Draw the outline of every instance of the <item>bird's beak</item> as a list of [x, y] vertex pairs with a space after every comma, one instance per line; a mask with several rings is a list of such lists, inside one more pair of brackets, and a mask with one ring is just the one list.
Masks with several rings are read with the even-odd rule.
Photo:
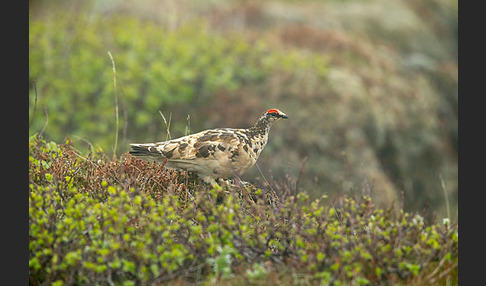
[[281, 115], [283, 116], [280, 118], [286, 119], [289, 117], [287, 115], [282, 113]]

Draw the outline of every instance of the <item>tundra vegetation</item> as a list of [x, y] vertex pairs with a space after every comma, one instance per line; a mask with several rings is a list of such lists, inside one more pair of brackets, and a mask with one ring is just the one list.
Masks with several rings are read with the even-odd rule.
[[29, 141], [29, 280], [31, 285], [58, 285], [91, 284], [134, 285], [185, 284], [189, 283], [211, 285], [217, 282], [229, 285], [268, 284], [297, 285], [365, 285], [414, 284], [427, 285], [458, 284], [458, 225], [446, 219], [437, 223], [427, 223], [421, 214], [393, 210], [396, 206], [385, 209], [376, 207], [368, 195], [344, 196], [332, 201], [325, 195], [313, 200], [304, 192], [292, 196], [289, 185], [275, 185], [271, 190], [239, 185], [229, 188], [213, 188], [200, 184], [194, 176], [185, 172], [167, 170], [161, 164], [149, 163], [126, 154], [116, 158], [110, 158], [102, 153], [80, 154], [69, 139], [63, 144], [47, 142], [35, 134]]

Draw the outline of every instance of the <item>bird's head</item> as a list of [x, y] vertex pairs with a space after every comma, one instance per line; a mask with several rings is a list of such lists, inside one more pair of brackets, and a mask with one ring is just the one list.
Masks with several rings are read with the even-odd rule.
[[257, 133], [261, 133], [266, 134], [274, 123], [282, 119], [287, 119], [288, 117], [286, 114], [281, 111], [277, 109], [269, 109], [263, 113], [255, 124], [251, 129]]
[[279, 121], [277, 120], [283, 119], [287, 119], [288, 117], [286, 114], [281, 111], [277, 109], [270, 109], [263, 113], [262, 117], [264, 117], [270, 122]]
[[255, 125], [256, 126], [260, 128], [267, 129], [277, 121], [288, 118], [286, 114], [281, 111], [277, 109], [269, 109], [261, 115], [259, 119]]

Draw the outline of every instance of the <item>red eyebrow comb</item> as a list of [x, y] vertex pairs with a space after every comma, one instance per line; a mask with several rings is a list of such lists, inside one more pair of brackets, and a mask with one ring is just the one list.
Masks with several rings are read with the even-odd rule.
[[275, 109], [271, 109], [266, 112], [268, 113], [279, 113], [279, 111]]

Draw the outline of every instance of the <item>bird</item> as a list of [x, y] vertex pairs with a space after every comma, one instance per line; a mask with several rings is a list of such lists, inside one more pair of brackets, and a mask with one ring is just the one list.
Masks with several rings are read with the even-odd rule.
[[255, 164], [268, 141], [269, 130], [274, 123], [289, 117], [283, 112], [275, 108], [264, 111], [254, 125], [246, 129], [226, 128], [220, 128], [210, 129], [178, 138], [154, 143], [134, 143], [130, 144], [131, 149], [128, 153], [138, 158], [153, 162], [165, 163], [165, 168], [183, 170], [193, 172], [204, 182], [213, 186], [220, 185], [216, 182], [233, 177], [239, 177]]

